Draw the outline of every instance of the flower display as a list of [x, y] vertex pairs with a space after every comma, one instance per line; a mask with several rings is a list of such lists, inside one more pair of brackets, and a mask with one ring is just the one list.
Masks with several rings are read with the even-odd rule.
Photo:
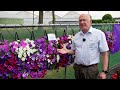
[[49, 41], [48, 42], [47, 49], [47, 53], [46, 57], [48, 62], [48, 69], [57, 69], [57, 64], [59, 61], [57, 57], [58, 55], [56, 54], [58, 54], [57, 50], [56, 46], [57, 48], [57, 41], [55, 40], [51, 40]]
[[13, 53], [14, 51], [15, 55], [17, 53], [18, 54], [18, 58], [19, 58], [23, 61], [25, 61], [27, 58], [27, 56], [31, 58], [33, 57], [31, 55], [35, 53], [36, 51], [37, 53], [37, 49], [35, 49], [35, 45], [33, 40], [25, 39], [27, 40], [22, 40], [20, 41], [18, 40], [11, 43], [10, 42], [10, 46], [13, 48], [11, 48]]
[[63, 55], [57, 52], [57, 48], [62, 48], [62, 45], [65, 44], [66, 44], [66, 48], [70, 49], [71, 47], [72, 40], [73, 36], [64, 35], [62, 36], [57, 38], [57, 40], [50, 40], [48, 41], [46, 36], [43, 37], [39, 39], [33, 40], [28, 39], [22, 40], [17, 40], [9, 43], [7, 40], [1, 41], [0, 42], [0, 78], [3, 79], [10, 79], [8, 78], [16, 79], [20, 79], [37, 78], [44, 78], [45, 75], [47, 70], [58, 69], [59, 67], [63, 67], [68, 65], [72, 63], [73, 62], [73, 58], [72, 55], [67, 54]]
[[19, 71], [16, 69], [18, 69], [17, 60], [13, 53], [11, 51], [9, 47], [9, 42], [6, 40], [2, 41], [0, 41], [0, 78], [2, 79], [6, 79], [11, 78], [11, 75], [14, 79], [15, 77], [15, 76], [19, 78]]
[[113, 51], [114, 47], [113, 48], [114, 42], [114, 37], [113, 39], [114, 35], [113, 37], [113, 32], [107, 31], [103, 33], [105, 33], [105, 34], [108, 45], [108, 46], [110, 50], [110, 52]]
[[[64, 35], [58, 38], [58, 48], [64, 48], [62, 47], [63, 45], [64, 44], [65, 44], [67, 49], [71, 49], [71, 45], [73, 37], [72, 35]], [[59, 53], [60, 56], [59, 67], [64, 67], [72, 63], [73, 61], [74, 60], [72, 55], [68, 54], [63, 54]]]
[[9, 43], [7, 40], [3, 40], [5, 41], [0, 41], [0, 59], [3, 60], [1, 59], [6, 59], [10, 57], [11, 56], [10, 52]]
[[116, 70], [118, 71], [114, 73], [111, 77], [111, 79], [120, 79], [120, 70]]
[[[28, 78], [43, 78], [46, 73], [46, 68], [45, 61], [41, 61], [43, 60], [37, 57], [39, 57], [38, 50], [36, 46], [34, 41], [33, 40], [25, 39], [27, 40], [23, 40], [19, 41], [21, 40], [14, 41], [9, 44], [7, 42], [6, 47], [7, 45], [6, 49], [3, 49], [1, 48], [0, 51], [4, 52], [2, 51], [4, 50], [5, 53], [9, 52], [10, 55], [8, 56], [10, 57], [3, 58], [1, 59], [0, 64], [0, 78], [5, 79], [11, 78], [15, 79], [19, 79], [23, 78], [27, 79]], [[1, 45], [0, 46], [3, 47], [5, 47], [5, 45]], [[9, 47], [9, 51], [8, 50], [7, 47]], [[4, 41], [4, 43], [2, 42], [4, 44], [6, 43]], [[3, 56], [2, 54], [0, 57]]]

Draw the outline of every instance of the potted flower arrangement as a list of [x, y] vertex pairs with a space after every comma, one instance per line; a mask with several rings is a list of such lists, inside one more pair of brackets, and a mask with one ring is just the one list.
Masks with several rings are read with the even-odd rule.
[[[72, 35], [67, 35], [63, 34], [62, 36], [58, 38], [58, 48], [64, 48], [62, 47], [65, 43], [67, 49], [71, 49], [71, 45], [73, 37]], [[73, 62], [73, 58], [72, 55], [68, 54], [60, 54], [59, 52], [60, 57], [59, 62], [59, 67], [64, 67], [72, 63]]]
[[39, 56], [37, 46], [33, 40], [25, 39], [27, 40], [23, 40], [19, 41], [21, 40], [14, 41], [9, 44], [9, 43], [2, 42], [2, 44], [0, 46], [3, 48], [0, 48], [0, 51], [5, 53], [5, 54], [0, 56], [1, 57], [0, 60], [1, 58], [0, 65], [0, 78], [5, 79], [14, 78], [12, 79], [17, 79], [26, 78], [24, 79], [31, 78], [43, 78], [46, 73], [46, 69], [45, 60], [46, 60], [45, 58], [43, 62], [41, 58], [39, 58]]
[[2, 41], [0, 41], [0, 78], [4, 79], [8, 79], [12, 78], [13, 79], [20, 79], [37, 78], [44, 78], [44, 77], [46, 74], [46, 70], [59, 69], [59, 67], [64, 67], [72, 63], [73, 61], [73, 59], [71, 55], [67, 54], [63, 55], [57, 52], [57, 48], [62, 48], [62, 45], [65, 44], [66, 44], [66, 48], [70, 49], [71, 47], [72, 40], [73, 36], [71, 35], [63, 35], [56, 40], [52, 40], [48, 41], [46, 36], [43, 37], [39, 39], [33, 40], [28, 39], [22, 40], [17, 40], [10, 43], [6, 40]]

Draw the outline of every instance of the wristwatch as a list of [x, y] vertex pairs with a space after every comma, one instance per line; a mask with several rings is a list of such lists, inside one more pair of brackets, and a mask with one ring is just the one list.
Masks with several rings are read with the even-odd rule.
[[106, 75], [108, 72], [107, 70], [102, 70], [102, 73], [103, 71]]

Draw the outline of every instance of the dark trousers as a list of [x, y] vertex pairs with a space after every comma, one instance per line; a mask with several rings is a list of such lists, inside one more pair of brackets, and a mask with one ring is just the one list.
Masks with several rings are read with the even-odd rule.
[[75, 74], [75, 78], [78, 79], [97, 79], [98, 77], [99, 72], [98, 69], [98, 65], [96, 64], [88, 66], [80, 65], [74, 64], [73, 66]]

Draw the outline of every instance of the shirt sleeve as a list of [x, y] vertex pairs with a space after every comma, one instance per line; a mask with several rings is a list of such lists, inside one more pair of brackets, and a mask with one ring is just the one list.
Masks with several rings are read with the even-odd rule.
[[73, 38], [71, 46], [71, 50], [75, 50], [75, 45], [74, 40]]
[[106, 39], [105, 35], [102, 31], [101, 34], [99, 42], [99, 48], [100, 52], [104, 52], [109, 50], [109, 49]]

